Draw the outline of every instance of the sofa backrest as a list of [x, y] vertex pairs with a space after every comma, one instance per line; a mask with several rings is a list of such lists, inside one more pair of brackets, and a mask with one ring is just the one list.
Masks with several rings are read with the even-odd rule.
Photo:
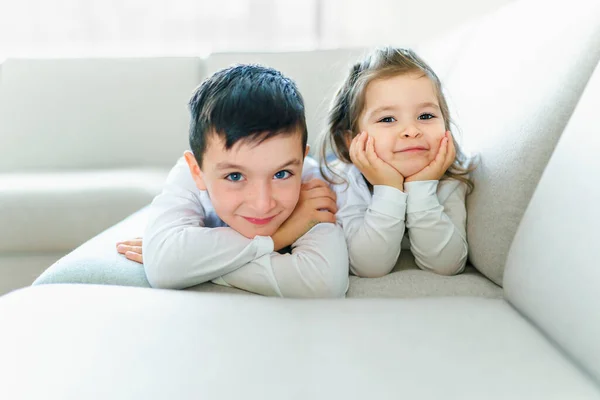
[[9, 59], [2, 64], [2, 83], [0, 87], [0, 171], [53, 170], [72, 168], [118, 168], [145, 164], [170, 167], [187, 147], [188, 112], [187, 103], [193, 90], [205, 76], [201, 58], [155, 58], [115, 59]]
[[509, 247], [527, 205], [552, 152], [566, 125], [600, 56], [600, 3], [593, 0], [568, 0], [557, 2], [526, 0], [510, 4], [456, 34], [417, 48], [424, 58], [440, 71], [454, 117], [462, 132], [464, 143], [481, 156], [480, 164], [473, 174], [476, 190], [467, 198], [468, 214], [468, 235], [471, 263], [486, 276], [502, 286], [504, 266]]
[[600, 68], [599, 64], [555, 150], [524, 215], [510, 250], [507, 261], [504, 287], [505, 297], [510, 302], [560, 346], [600, 384], [600, 259], [598, 250], [600, 246], [600, 186], [600, 126], [593, 120], [600, 110]]

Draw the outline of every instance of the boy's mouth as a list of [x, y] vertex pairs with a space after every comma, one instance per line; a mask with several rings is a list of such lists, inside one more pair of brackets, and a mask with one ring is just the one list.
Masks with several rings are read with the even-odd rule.
[[256, 225], [264, 225], [270, 222], [276, 216], [271, 216], [273, 217], [265, 218], [258, 218], [242, 217], [244, 218], [249, 222]]

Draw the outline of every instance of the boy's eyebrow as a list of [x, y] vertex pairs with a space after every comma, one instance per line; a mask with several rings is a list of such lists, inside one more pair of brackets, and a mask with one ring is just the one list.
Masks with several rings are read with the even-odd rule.
[[[218, 163], [217, 163], [215, 168], [218, 170], [232, 169], [237, 170], [244, 170], [245, 168], [246, 167], [240, 165], [228, 162], [220, 162]], [[298, 158], [294, 158], [284, 163], [279, 167], [276, 169], [279, 170], [287, 166], [296, 165], [301, 165], [302, 161]]]

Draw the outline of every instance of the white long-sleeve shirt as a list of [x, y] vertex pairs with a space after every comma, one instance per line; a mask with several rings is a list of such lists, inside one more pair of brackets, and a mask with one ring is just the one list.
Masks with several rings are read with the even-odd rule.
[[[153, 287], [181, 289], [210, 281], [263, 295], [289, 297], [343, 297], [348, 287], [348, 254], [343, 232], [336, 224], [322, 223], [315, 226], [293, 244], [291, 254], [280, 254], [274, 251], [274, 244], [271, 237], [257, 236], [250, 240], [227, 226], [216, 214], [206, 191], [201, 191], [196, 187], [186, 162], [182, 157], [170, 172], [163, 190], [153, 201], [150, 207], [148, 223], [143, 238], [144, 267], [149, 282]], [[303, 180], [320, 176], [316, 162], [306, 157], [303, 170]]]
[[372, 195], [363, 176], [355, 166], [337, 162], [334, 166], [334, 170], [349, 182], [346, 184], [338, 184], [332, 186], [337, 195], [338, 211], [336, 215], [337, 222], [343, 229], [349, 251], [350, 270], [356, 275], [366, 277], [380, 277], [392, 271], [402, 250], [410, 249], [419, 267], [439, 274], [450, 275], [460, 273], [466, 264], [468, 249], [466, 238], [466, 212], [465, 201], [467, 185], [457, 180], [425, 181], [405, 182], [404, 192], [390, 186], [374, 185]]

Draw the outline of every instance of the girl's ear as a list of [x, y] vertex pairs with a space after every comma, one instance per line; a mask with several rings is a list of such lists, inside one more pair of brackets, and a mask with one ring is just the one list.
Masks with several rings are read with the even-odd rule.
[[350, 150], [351, 143], [354, 137], [354, 135], [352, 131], [349, 130], [345, 132], [344, 137], [345, 142], [348, 150], [349, 148]]
[[304, 159], [305, 158], [309, 155], [310, 148], [310, 145], [308, 144], [307, 143], [304, 155]]
[[192, 152], [190, 151], [185, 151], [184, 156], [189, 168], [192, 178], [196, 185], [199, 190], [207, 190], [207, 188], [203, 176], [203, 174]]

